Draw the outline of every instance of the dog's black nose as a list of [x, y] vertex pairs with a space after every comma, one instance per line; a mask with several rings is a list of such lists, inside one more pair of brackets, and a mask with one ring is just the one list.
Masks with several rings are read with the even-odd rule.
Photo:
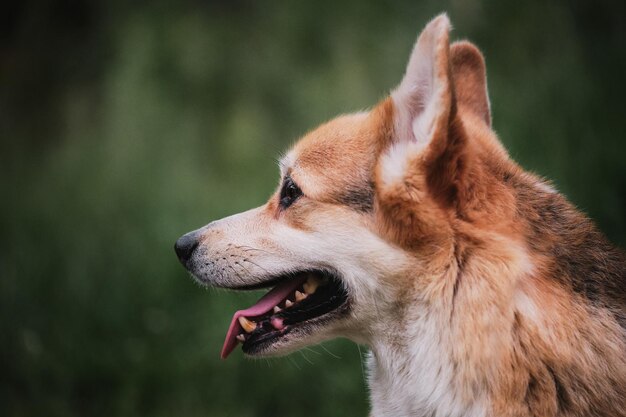
[[186, 266], [186, 264], [191, 257], [194, 251], [198, 245], [198, 241], [197, 237], [195, 233], [191, 232], [184, 235], [177, 240], [175, 244], [175, 251], [181, 263]]

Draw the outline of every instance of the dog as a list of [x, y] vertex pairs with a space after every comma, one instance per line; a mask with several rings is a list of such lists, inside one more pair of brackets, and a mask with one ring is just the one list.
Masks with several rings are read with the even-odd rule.
[[280, 161], [280, 186], [265, 205], [212, 223], [181, 237], [174, 246], [181, 263], [204, 285], [240, 290], [273, 288], [252, 307], [235, 312], [221, 353], [224, 359], [238, 346], [250, 357], [278, 356], [340, 335], [368, 347], [368, 375], [372, 416], [626, 416], [626, 255], [612, 244], [547, 181], [523, 170], [511, 159], [492, 130], [484, 59], [479, 49], [467, 41], [449, 42], [450, 22], [444, 13], [428, 23], [417, 39], [400, 85], [370, 110], [341, 116], [306, 134]]

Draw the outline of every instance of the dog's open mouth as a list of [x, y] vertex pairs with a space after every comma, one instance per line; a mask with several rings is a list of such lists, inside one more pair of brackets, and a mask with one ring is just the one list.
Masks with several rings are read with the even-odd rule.
[[281, 339], [294, 330], [312, 330], [307, 328], [344, 312], [348, 300], [348, 296], [341, 282], [333, 275], [325, 272], [315, 271], [309, 271], [280, 278], [271, 281], [279, 283], [265, 295], [254, 305], [244, 310], [237, 311], [234, 315], [227, 333], [221, 354], [223, 360], [234, 350], [238, 343], [242, 343], [242, 348], [245, 353], [252, 355], [263, 350]]

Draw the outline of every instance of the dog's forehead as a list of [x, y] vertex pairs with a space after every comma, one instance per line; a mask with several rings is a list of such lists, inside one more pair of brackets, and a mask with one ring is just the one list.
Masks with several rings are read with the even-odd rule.
[[295, 145], [280, 162], [282, 176], [290, 175], [311, 194], [326, 193], [332, 189], [360, 182], [371, 168], [375, 157], [376, 141], [376, 129], [371, 129], [369, 113], [362, 112], [349, 115], [341, 116], [324, 124], [306, 135], [299, 141]]
[[340, 116], [322, 125], [308, 133], [295, 144], [281, 163], [285, 169], [309, 168], [311, 166], [317, 166], [321, 163], [332, 166], [343, 151], [350, 148], [354, 150], [365, 145], [363, 138], [368, 113], [363, 112]]

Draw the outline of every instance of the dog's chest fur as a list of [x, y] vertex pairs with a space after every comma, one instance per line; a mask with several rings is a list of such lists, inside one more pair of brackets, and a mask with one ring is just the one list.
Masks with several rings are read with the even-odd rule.
[[[411, 329], [389, 329], [390, 333], [407, 335], [407, 339], [390, 341], [374, 345], [367, 360], [369, 375], [369, 384], [372, 409], [371, 416], [378, 416], [480, 417], [487, 415], [484, 393], [477, 392], [474, 398], [470, 398], [464, 393], [448, 349], [443, 344], [441, 330], [438, 323], [432, 318], [425, 317], [412, 324]], [[409, 338], [413, 340], [412, 345], [406, 345]]]

